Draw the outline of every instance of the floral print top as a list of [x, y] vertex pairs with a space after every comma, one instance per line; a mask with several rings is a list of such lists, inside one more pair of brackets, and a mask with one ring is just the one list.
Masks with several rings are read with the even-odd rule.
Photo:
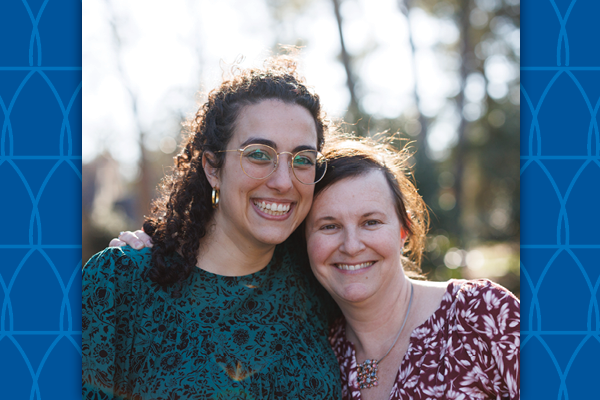
[[324, 305], [332, 301], [319, 287], [307, 266], [297, 263], [287, 244], [277, 246], [273, 259], [264, 269], [254, 274], [238, 277], [221, 276], [196, 268], [184, 285], [180, 298], [173, 297], [147, 278], [152, 256], [149, 248], [138, 251], [128, 247], [107, 249], [95, 255], [84, 267], [82, 292], [83, 308], [82, 322], [83, 328], [82, 347], [83, 399], [136, 399], [140, 400], [213, 399], [277, 399], [290, 398], [339, 399], [341, 395], [339, 367], [327, 340], [328, 312]]
[[[450, 280], [440, 306], [429, 319], [412, 332], [408, 348], [400, 366], [389, 400], [444, 399], [466, 400], [479, 399], [520, 399], [519, 365], [520, 349], [520, 303], [508, 290], [488, 280]], [[344, 318], [337, 320], [330, 332], [330, 341], [339, 361], [342, 375], [342, 398], [347, 399], [362, 399], [357, 382], [357, 363], [353, 344], [346, 339]]]

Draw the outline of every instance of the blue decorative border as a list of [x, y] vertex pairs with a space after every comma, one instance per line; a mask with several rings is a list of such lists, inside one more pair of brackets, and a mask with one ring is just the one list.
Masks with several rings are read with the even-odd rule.
[[7, 0], [0, 2], [0, 129], [0, 208], [2, 212], [0, 236], [0, 399], [81, 399], [81, 119], [81, 1], [27, 1]]
[[600, 54], [597, 50], [598, 37], [597, 20], [600, 15], [600, 3], [592, 1], [563, 1], [546, 0], [525, 2], [521, 6], [522, 29], [521, 88], [521, 301], [522, 396], [527, 399], [600, 399], [597, 380], [600, 375], [600, 261], [599, 201], [600, 185], [600, 134], [598, 124], [598, 110], [600, 106]]

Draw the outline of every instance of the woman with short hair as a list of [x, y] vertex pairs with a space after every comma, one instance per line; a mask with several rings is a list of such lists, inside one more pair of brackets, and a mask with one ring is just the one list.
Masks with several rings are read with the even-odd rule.
[[406, 162], [408, 154], [383, 145], [364, 141], [329, 142], [330, 151], [325, 151], [329, 167], [324, 178], [316, 184], [313, 205], [305, 223], [308, 255], [313, 273], [341, 308], [344, 315], [331, 326], [330, 341], [341, 367], [343, 399], [519, 399], [520, 302], [506, 289], [488, 280], [451, 280], [447, 282], [427, 282], [415, 275], [422, 255], [427, 224], [427, 215], [424, 203], [408, 176]]

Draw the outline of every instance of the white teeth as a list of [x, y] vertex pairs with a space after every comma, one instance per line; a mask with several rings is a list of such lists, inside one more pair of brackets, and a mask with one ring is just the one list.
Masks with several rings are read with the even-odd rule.
[[264, 201], [260, 202], [253, 203], [258, 207], [264, 212], [270, 215], [282, 215], [286, 213], [290, 210], [291, 204], [272, 203], [268, 203]]
[[374, 264], [374, 262], [367, 262], [355, 265], [343, 264], [336, 264], [337, 269], [348, 270], [352, 270], [350, 271], [359, 270], [368, 267]]

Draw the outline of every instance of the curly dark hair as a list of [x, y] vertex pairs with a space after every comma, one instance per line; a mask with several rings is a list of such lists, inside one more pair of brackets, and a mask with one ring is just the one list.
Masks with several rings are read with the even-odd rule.
[[[172, 297], [179, 297], [182, 284], [196, 267], [201, 239], [205, 237], [214, 213], [211, 202], [212, 187], [206, 178], [202, 165], [202, 157], [205, 152], [210, 152], [212, 157], [205, 157], [212, 167], [222, 168], [226, 154], [218, 151], [225, 150], [234, 133], [237, 119], [243, 107], [267, 100], [277, 100], [290, 104], [297, 104], [307, 109], [314, 119], [317, 133], [317, 149], [322, 149], [326, 132], [329, 128], [318, 95], [305, 85], [304, 80], [297, 72], [296, 57], [284, 55], [267, 59], [261, 68], [240, 69], [237, 64], [232, 67], [231, 78], [224, 80], [220, 86], [210, 92], [207, 100], [188, 123], [189, 132], [181, 151], [175, 158], [175, 163], [172, 173], [164, 178], [159, 187], [160, 196], [153, 204], [152, 215], [146, 218], [143, 229], [153, 239], [152, 257], [153, 265], [148, 277], [164, 288], [174, 286]], [[177, 251], [181, 253], [183, 261], [178, 263], [173, 260], [168, 266], [165, 258]]]

